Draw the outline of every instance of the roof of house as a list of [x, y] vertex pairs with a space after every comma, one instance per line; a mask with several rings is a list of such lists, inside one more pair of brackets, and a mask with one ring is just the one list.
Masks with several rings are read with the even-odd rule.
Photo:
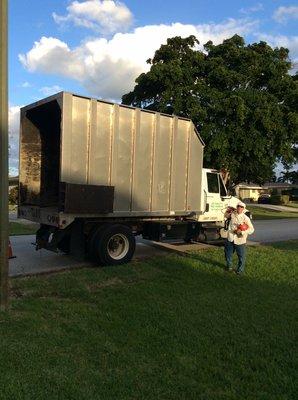
[[263, 187], [257, 184], [253, 183], [248, 183], [242, 182], [235, 186], [240, 189], [263, 189]]
[[19, 177], [17, 176], [15, 177], [9, 177], [9, 186], [18, 185], [19, 181]]
[[294, 188], [298, 187], [298, 185], [292, 184], [285, 182], [267, 182], [262, 185], [263, 186], [253, 183], [248, 183], [242, 182], [237, 185], [236, 184], [236, 188], [241, 189], [257, 189], [261, 190], [272, 189], [276, 188], [277, 189], [287, 189]]
[[284, 182], [266, 182], [265, 184], [264, 182], [263, 188], [282, 188], [294, 188], [298, 186], [290, 183]]

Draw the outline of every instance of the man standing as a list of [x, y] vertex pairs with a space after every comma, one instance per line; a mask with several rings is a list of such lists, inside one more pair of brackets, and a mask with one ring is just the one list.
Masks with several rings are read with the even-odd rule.
[[235, 272], [240, 276], [244, 271], [246, 251], [246, 244], [247, 236], [254, 232], [254, 228], [249, 217], [245, 213], [245, 204], [242, 202], [238, 202], [236, 210], [228, 209], [224, 216], [230, 220], [228, 226], [228, 235], [225, 246], [226, 271], [233, 271], [232, 266], [232, 258], [235, 250], [238, 257], [238, 264], [237, 268]]

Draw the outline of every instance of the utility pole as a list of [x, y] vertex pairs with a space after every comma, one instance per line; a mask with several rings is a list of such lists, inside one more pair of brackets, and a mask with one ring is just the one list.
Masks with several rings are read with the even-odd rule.
[[1, 0], [0, 3], [0, 310], [6, 310], [8, 306], [8, 55], [8, 31], [7, 33], [8, 17], [7, 0]]

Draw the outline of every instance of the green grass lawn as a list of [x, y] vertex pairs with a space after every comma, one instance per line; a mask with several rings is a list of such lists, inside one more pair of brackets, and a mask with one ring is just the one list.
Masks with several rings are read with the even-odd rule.
[[12, 279], [11, 284], [12, 299], [10, 313], [0, 313], [0, 400], [13, 399], [28, 400], [51, 399], [108, 400], [145, 399], [186, 400], [293, 399], [297, 398], [297, 318], [297, 288], [298, 240], [272, 246], [248, 248], [248, 262], [245, 276], [241, 277], [223, 271], [223, 249], [217, 248], [197, 253], [189, 257], [170, 256], [132, 263], [120, 267], [90, 268], [46, 276]]
[[259, 219], [274, 219], [293, 218], [298, 218], [298, 213], [296, 212], [288, 212], [271, 210], [266, 208], [256, 207], [252, 205], [248, 204], [247, 206], [248, 210], [252, 212], [253, 218], [254, 219], [258, 220]]
[[9, 222], [9, 233], [11, 236], [16, 235], [22, 235], [35, 234], [38, 228], [38, 225], [36, 224], [25, 224], [18, 222]]
[[296, 208], [298, 208], [298, 202], [290, 202], [288, 205], [288, 206]]

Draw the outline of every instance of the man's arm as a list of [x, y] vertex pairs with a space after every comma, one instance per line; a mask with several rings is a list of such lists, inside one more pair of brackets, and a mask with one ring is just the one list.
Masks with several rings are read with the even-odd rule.
[[252, 235], [250, 234], [254, 233], [254, 228], [250, 218], [247, 216], [246, 215], [246, 219], [245, 223], [246, 222], [248, 226], [248, 230], [246, 231], [248, 235]]

